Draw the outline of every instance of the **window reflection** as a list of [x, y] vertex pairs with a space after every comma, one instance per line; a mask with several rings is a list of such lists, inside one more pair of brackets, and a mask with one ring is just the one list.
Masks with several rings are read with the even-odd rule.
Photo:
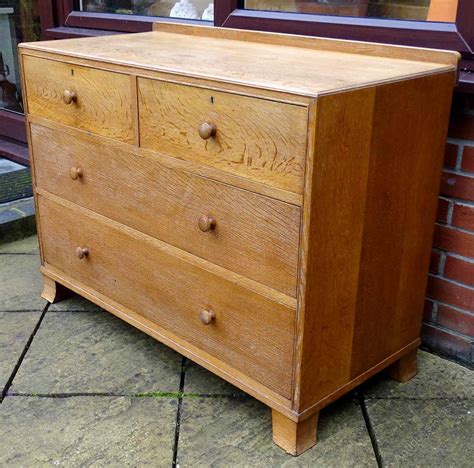
[[38, 5], [36, 0], [0, 0], [0, 108], [3, 109], [16, 112], [23, 112], [21, 89], [20, 71], [18, 66], [17, 45], [20, 42], [27, 42], [39, 40], [40, 36], [40, 25], [38, 11]]
[[244, 0], [244, 6], [248, 9], [278, 11], [345, 16], [411, 20], [455, 22], [458, 0]]
[[214, 16], [214, 2], [210, 0], [80, 0], [77, 7], [78, 11], [91, 12], [125, 14], [168, 17], [195, 19], [199, 19], [212, 21]]

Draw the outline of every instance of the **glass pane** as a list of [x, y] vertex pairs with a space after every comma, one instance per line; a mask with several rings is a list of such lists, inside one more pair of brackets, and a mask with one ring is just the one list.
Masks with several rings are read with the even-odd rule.
[[244, 0], [244, 7], [248, 9], [274, 11], [280, 11], [317, 14], [392, 19], [398, 19], [426, 21], [455, 22], [458, 0]]
[[214, 2], [210, 0], [79, 0], [75, 8], [80, 11], [92, 12], [126, 14], [167, 17], [197, 19], [213, 21], [214, 17]]
[[21, 85], [17, 52], [17, 44], [21, 42], [26, 42], [35, 41], [40, 39], [40, 25], [37, 0], [0, 0], [0, 108], [16, 112], [23, 112], [21, 93]]

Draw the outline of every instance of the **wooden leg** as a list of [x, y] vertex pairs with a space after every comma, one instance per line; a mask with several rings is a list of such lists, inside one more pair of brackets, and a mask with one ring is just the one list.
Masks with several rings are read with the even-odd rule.
[[408, 381], [416, 375], [418, 371], [417, 368], [417, 349], [411, 351], [407, 354], [391, 365], [387, 370], [387, 374], [393, 379], [399, 382], [404, 383]]
[[68, 289], [45, 275], [43, 275], [43, 290], [41, 296], [46, 300], [51, 303], [55, 303], [65, 299], [73, 295], [73, 292]]
[[277, 445], [292, 455], [297, 456], [301, 454], [315, 445], [317, 440], [316, 433], [319, 412], [302, 421], [296, 422], [283, 415], [275, 410], [272, 410], [273, 441]]

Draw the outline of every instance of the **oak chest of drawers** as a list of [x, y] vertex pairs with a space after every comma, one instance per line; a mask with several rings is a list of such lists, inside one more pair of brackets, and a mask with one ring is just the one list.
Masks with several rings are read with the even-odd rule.
[[68, 290], [75, 291], [207, 368], [272, 407], [274, 442], [296, 455], [315, 444], [318, 410], [386, 367], [396, 379], [405, 380], [414, 375], [441, 164], [458, 57], [456, 53], [301, 37], [156, 23], [151, 33], [23, 44], [20, 48], [44, 283], [43, 297], [52, 302]]

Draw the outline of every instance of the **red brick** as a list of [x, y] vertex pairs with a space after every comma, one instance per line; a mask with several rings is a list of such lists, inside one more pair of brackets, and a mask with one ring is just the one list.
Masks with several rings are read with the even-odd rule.
[[474, 201], [474, 177], [470, 177], [455, 173], [443, 172], [441, 180], [441, 186], [440, 191], [441, 195], [463, 199], [465, 200]]
[[447, 143], [446, 146], [444, 160], [444, 166], [450, 168], [455, 168], [456, 166], [458, 149], [458, 145], [449, 143]]
[[474, 289], [448, 281], [442, 278], [436, 277], [430, 275], [428, 281], [427, 292], [426, 294], [429, 298], [453, 305], [466, 310], [474, 310]]
[[474, 207], [460, 204], [455, 204], [453, 214], [452, 224], [458, 227], [468, 230], [474, 231]]
[[444, 270], [444, 276], [451, 279], [467, 284], [474, 287], [474, 261], [470, 262], [454, 257], [448, 255], [446, 259]]
[[439, 265], [441, 257], [441, 253], [435, 250], [432, 250], [431, 257], [430, 267], [429, 271], [434, 274], [438, 274], [439, 270]]
[[474, 172], [474, 146], [466, 146], [463, 151], [461, 167], [464, 171]]
[[436, 219], [438, 222], [446, 224], [448, 221], [447, 216], [448, 218], [449, 202], [449, 201], [445, 199], [439, 198], [438, 200], [438, 204], [437, 215]]
[[433, 244], [434, 247], [468, 257], [474, 258], [474, 233], [462, 232], [447, 226], [436, 225]]
[[467, 337], [460, 336], [447, 330], [443, 330], [430, 324], [424, 324], [422, 330], [422, 337], [423, 343], [429, 347], [458, 358], [466, 362], [471, 362], [471, 348], [472, 344], [471, 340]]
[[460, 113], [456, 112], [451, 118], [448, 135], [452, 138], [456, 138], [468, 140], [474, 140], [474, 116]]
[[423, 320], [427, 322], [431, 322], [432, 320], [433, 311], [434, 303], [431, 301], [427, 299], [425, 301]]
[[474, 336], [474, 314], [458, 310], [443, 304], [439, 304], [437, 314], [437, 322], [442, 326], [463, 334], [471, 336]]

